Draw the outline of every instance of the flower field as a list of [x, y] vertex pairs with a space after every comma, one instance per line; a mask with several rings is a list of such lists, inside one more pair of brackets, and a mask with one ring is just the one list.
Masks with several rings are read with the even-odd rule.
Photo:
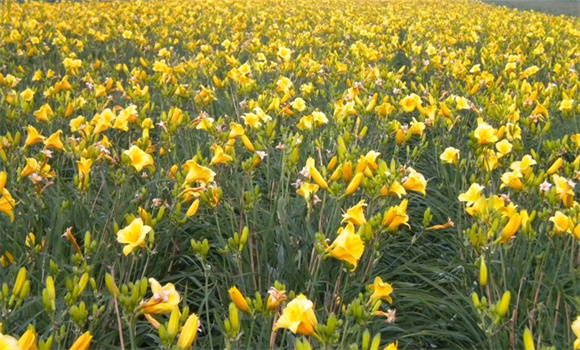
[[511, 10], [468, 0], [336, 0], [277, 2], [272, 0], [19, 2], [1, 2], [0, 25], [0, 350], [51, 349], [417, 349], [580, 349], [580, 207], [575, 196], [580, 175], [580, 19]]

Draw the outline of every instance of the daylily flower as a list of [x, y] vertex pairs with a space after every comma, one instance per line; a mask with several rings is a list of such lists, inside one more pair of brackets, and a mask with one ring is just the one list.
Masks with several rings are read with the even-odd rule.
[[390, 303], [392, 303], [392, 299], [390, 295], [393, 291], [391, 284], [384, 282], [381, 278], [377, 276], [374, 280], [373, 284], [368, 287], [374, 291], [370, 297], [370, 300], [373, 301], [384, 299]]
[[319, 187], [318, 185], [307, 182], [302, 182], [299, 189], [295, 192], [299, 195], [305, 198], [307, 201], [311, 199], [314, 194], [318, 191]]
[[45, 137], [39, 133], [37, 129], [32, 126], [28, 126], [26, 127], [27, 133], [27, 137], [25, 141], [25, 147], [29, 147], [35, 144], [43, 142], [45, 139]]
[[129, 157], [131, 166], [135, 167], [135, 170], [139, 172], [143, 170], [144, 168], [149, 167], [154, 167], [154, 161], [152, 156], [139, 148], [139, 147], [134, 145], [130, 147], [130, 149], [122, 152]]
[[180, 303], [181, 299], [173, 284], [169, 283], [162, 287], [154, 278], [150, 278], [149, 281], [153, 295], [148, 301], [142, 302], [139, 308], [144, 314], [167, 314], [172, 312], [175, 307]]
[[140, 248], [145, 247], [145, 239], [147, 235], [152, 229], [151, 227], [144, 224], [141, 218], [135, 218], [129, 225], [122, 229], [117, 232], [117, 241], [120, 243], [125, 244], [123, 251], [124, 255], [126, 256], [132, 252], [136, 248]]
[[383, 217], [382, 224], [386, 228], [391, 231], [398, 229], [402, 225], [406, 225], [404, 226], [410, 227], [408, 223], [409, 218], [406, 212], [407, 208], [408, 201], [409, 200], [405, 199], [397, 206], [390, 207], [385, 213]]
[[554, 224], [554, 234], [557, 235], [564, 233], [570, 233], [573, 228], [573, 223], [572, 219], [560, 211], [556, 211], [556, 213], [548, 220]]
[[232, 157], [224, 153], [224, 151], [222, 147], [216, 144], [214, 144], [211, 148], [211, 150], [215, 153], [210, 162], [210, 165], [222, 164], [226, 164], [232, 161], [233, 159]]
[[403, 98], [399, 103], [399, 104], [401, 108], [405, 113], [409, 113], [414, 111], [418, 106], [421, 106], [421, 99], [418, 95], [414, 94], [412, 94]]
[[402, 184], [406, 191], [411, 191], [418, 192], [426, 196], [426, 190], [427, 182], [423, 175], [419, 173], [412, 168], [408, 167], [409, 175], [404, 179]]
[[310, 336], [315, 334], [318, 323], [314, 313], [312, 301], [308, 300], [306, 296], [301, 294], [287, 304], [287, 306], [283, 309], [282, 314], [276, 323], [273, 329], [275, 331], [281, 328], [289, 329], [292, 333]]
[[340, 223], [351, 223], [357, 226], [361, 226], [367, 222], [364, 215], [364, 207], [366, 207], [365, 200], [361, 200], [358, 204], [348, 209], [347, 212], [342, 215], [343, 219]]
[[477, 140], [480, 145], [485, 145], [497, 142], [498, 138], [496, 134], [497, 130], [487, 123], [481, 118], [477, 119], [478, 126], [474, 132], [474, 136]]
[[205, 186], [212, 182], [213, 182], [215, 174], [211, 169], [200, 165], [194, 160], [189, 160], [181, 167], [187, 172], [185, 182], [187, 184], [198, 182], [203, 186]]
[[444, 162], [450, 164], [456, 165], [458, 161], [460, 152], [459, 150], [453, 147], [449, 147], [444, 150], [444, 152], [440, 155], [440, 159]]
[[329, 256], [339, 260], [345, 261], [352, 266], [351, 272], [355, 270], [359, 260], [364, 252], [364, 244], [360, 236], [356, 233], [352, 223], [348, 223], [346, 227], [338, 229], [338, 235], [332, 244], [326, 250]]

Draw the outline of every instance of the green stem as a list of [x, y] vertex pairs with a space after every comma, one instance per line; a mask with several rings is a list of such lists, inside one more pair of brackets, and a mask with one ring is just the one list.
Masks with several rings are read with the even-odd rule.
[[134, 315], [134, 314], [130, 316], [129, 327], [129, 332], [131, 345], [131, 349], [133, 350], [137, 350], [136, 341], [136, 315]]

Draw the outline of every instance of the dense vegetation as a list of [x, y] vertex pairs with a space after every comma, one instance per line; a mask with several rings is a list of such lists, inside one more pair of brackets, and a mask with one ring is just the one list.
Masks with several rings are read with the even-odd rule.
[[503, 349], [580, 348], [580, 269], [580, 207], [575, 199], [580, 168], [578, 73], [580, 66], [580, 20], [506, 9], [471, 1], [440, 0], [346, 1], [167, 1], [24, 3], [2, 2], [0, 36], [0, 349], [151, 349], [166, 348], [233, 349], [284, 348], [391, 349], [446, 348]]

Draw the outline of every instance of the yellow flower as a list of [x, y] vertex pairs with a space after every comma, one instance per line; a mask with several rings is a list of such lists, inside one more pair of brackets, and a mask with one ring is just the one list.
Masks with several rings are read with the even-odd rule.
[[26, 147], [31, 146], [35, 144], [43, 142], [46, 138], [40, 134], [33, 126], [28, 126], [26, 127], [27, 131], [27, 137], [25, 141], [25, 145]]
[[135, 168], [136, 171], [140, 171], [146, 167], [153, 167], [154, 165], [153, 157], [149, 154], [142, 150], [138, 146], [132, 145], [129, 150], [125, 150], [123, 153], [129, 157], [131, 165]]
[[388, 344], [383, 350], [397, 350], [398, 348], [398, 340], [397, 342]]
[[347, 212], [342, 215], [343, 219], [340, 223], [351, 223], [357, 226], [361, 226], [367, 222], [365, 218], [363, 208], [367, 206], [367, 204], [365, 204], [365, 200], [361, 200], [358, 204], [348, 209]]
[[147, 302], [141, 302], [140, 309], [146, 314], [167, 314], [172, 312], [174, 308], [178, 305], [181, 299], [173, 284], [169, 283], [162, 287], [154, 278], [150, 278], [149, 281], [153, 295]]
[[187, 319], [182, 329], [179, 337], [177, 343], [177, 347], [184, 350], [190, 348], [195, 339], [198, 330], [199, 324], [199, 317], [195, 314], [191, 314]]
[[288, 61], [291, 59], [291, 55], [292, 51], [289, 49], [285, 47], [280, 46], [278, 49], [277, 56], [281, 58], [285, 61], [287, 62]]
[[313, 112], [312, 113], [312, 117], [316, 125], [316, 126], [320, 126], [324, 125], [328, 123], [328, 119], [324, 113], [319, 111], [315, 111]]
[[557, 235], [564, 233], [569, 233], [571, 232], [573, 227], [573, 223], [572, 219], [560, 211], [556, 211], [555, 215], [551, 217], [550, 217], [549, 221], [553, 223], [554, 225], [554, 234]]
[[444, 162], [450, 164], [456, 165], [458, 161], [460, 152], [459, 150], [453, 147], [449, 147], [444, 150], [444, 152], [440, 155], [440, 159]]
[[404, 187], [397, 181], [394, 181], [389, 188], [387, 194], [391, 196], [395, 196], [395, 195], [399, 198], [401, 198], [401, 196], [406, 195], [406, 191]]
[[415, 171], [413, 168], [409, 167], [409, 175], [404, 179], [402, 184], [406, 191], [411, 191], [418, 192], [426, 196], [426, 190], [427, 182], [423, 175]]
[[224, 151], [222, 147], [216, 144], [214, 144], [211, 148], [212, 152], [213, 151], [214, 155], [211, 160], [210, 165], [223, 164], [227, 164], [227, 163], [232, 161], [233, 159], [232, 157], [224, 153]]
[[490, 149], [486, 149], [480, 158], [484, 165], [484, 167], [487, 171], [491, 171], [498, 167], [500, 165], [498, 161], [498, 157], [494, 151]]
[[384, 215], [382, 222], [382, 226], [387, 227], [387, 229], [392, 231], [398, 229], [402, 225], [409, 227], [408, 222], [409, 218], [406, 212], [408, 203], [408, 199], [405, 199], [397, 206], [390, 207]]
[[474, 136], [477, 140], [480, 145], [484, 145], [497, 142], [498, 138], [496, 134], [497, 130], [484, 121], [481, 117], [477, 119], [478, 126], [474, 132]]
[[576, 350], [580, 349], [580, 317], [579, 315], [573, 323], [572, 322], [571, 328], [573, 332], [577, 339], [575, 340], [574, 345], [574, 350]]
[[507, 187], [513, 188], [517, 190], [519, 190], [523, 189], [523, 184], [520, 179], [522, 178], [522, 174], [518, 171], [515, 171], [511, 172], [506, 172], [501, 176], [502, 184], [500, 185], [500, 189]]
[[36, 122], [38, 123], [41, 121], [48, 121], [51, 116], [53, 115], [53, 111], [49, 104], [45, 104], [39, 108], [40, 109], [36, 111], [32, 114], [36, 117]]
[[306, 104], [304, 100], [302, 98], [298, 97], [293, 101], [291, 103], [292, 108], [301, 112], [305, 110], [306, 108]]
[[87, 159], [83, 157], [82, 156], [80, 160], [78, 163], [79, 179], [81, 182], [88, 177], [89, 173], [90, 173], [93, 161], [91, 159]]
[[561, 199], [564, 206], [567, 207], [571, 207], [573, 203], [573, 199], [575, 194], [574, 190], [575, 184], [574, 182], [556, 174], [554, 174], [553, 179], [555, 186], [555, 190]]
[[47, 138], [44, 142], [45, 146], [45, 148], [50, 148], [60, 150], [64, 150], [64, 146], [60, 138], [60, 136], [62, 132], [62, 130], [58, 130]]
[[469, 100], [468, 101], [465, 97], [461, 97], [457, 96], [455, 98], [456, 106], [456, 110], [463, 110], [470, 109], [470, 105]]
[[532, 171], [532, 166], [537, 164], [537, 163], [530, 155], [526, 155], [521, 159], [523, 160], [514, 162], [510, 165], [510, 169], [519, 171], [521, 174], [526, 175], [531, 171]]
[[33, 100], [35, 92], [29, 88], [27, 88], [27, 89], [21, 92], [20, 97], [24, 99], [27, 102], [29, 102]]
[[138, 247], [140, 248], [145, 246], [145, 239], [147, 235], [152, 229], [151, 227], [144, 224], [141, 218], [135, 218], [129, 225], [122, 229], [117, 232], [117, 241], [120, 243], [125, 244], [123, 251], [124, 255], [126, 256], [131, 253], [134, 249]]
[[495, 146], [501, 158], [507, 155], [511, 152], [513, 147], [511, 143], [509, 141], [504, 139], [504, 140], [501, 141], [495, 144]]
[[304, 131], [309, 131], [313, 129], [314, 123], [314, 119], [312, 115], [308, 115], [308, 116], [301, 117], [297, 126], [298, 129]]
[[195, 182], [199, 182], [203, 186], [204, 186], [214, 181], [215, 173], [211, 169], [200, 165], [194, 160], [189, 160], [181, 167], [187, 172], [186, 176], [185, 181], [188, 184]]
[[414, 117], [410, 124], [408, 131], [411, 135], [415, 135], [422, 136], [425, 128], [425, 123], [417, 121]]
[[14, 215], [13, 211], [16, 204], [16, 202], [11, 195], [9, 191], [5, 188], [3, 188], [0, 192], [1, 195], [0, 200], [0, 212], [6, 215], [10, 220], [12, 223], [14, 220]]
[[232, 301], [237, 308], [241, 311], [246, 313], [250, 313], [251, 309], [243, 295], [238, 289], [238, 288], [234, 286], [229, 289], [229, 294]]
[[307, 201], [311, 199], [314, 194], [318, 191], [319, 187], [318, 185], [307, 182], [303, 182], [300, 186], [300, 188], [295, 192], [299, 195], [304, 197]]
[[371, 301], [384, 300], [389, 301], [387, 302], [392, 303], [392, 299], [390, 295], [393, 291], [392, 285], [386, 282], [383, 282], [381, 278], [377, 276], [374, 280], [373, 284], [368, 287], [373, 290], [373, 294], [369, 297]]
[[[14, 262], [14, 258], [13, 256], [10, 252], [6, 251], [1, 255], [0, 256], [0, 266], [4, 267], [8, 267], [9, 266]], [[0, 325], [1, 327], [1, 323]]]
[[89, 349], [91, 342], [93, 337], [89, 331], [83, 333], [74, 343], [71, 347], [70, 350], [85, 350]]
[[413, 111], [419, 106], [421, 106], [421, 100], [419, 96], [415, 94], [411, 94], [403, 98], [399, 103], [400, 106], [404, 112], [409, 113]]
[[240, 137], [245, 133], [244, 129], [242, 125], [234, 122], [233, 122], [231, 123], [230, 124], [230, 132], [228, 137], [231, 139], [234, 139]]
[[560, 102], [559, 106], [559, 110], [563, 112], [571, 112], [573, 109], [574, 100], [572, 99], [564, 99]]
[[288, 329], [295, 334], [300, 334], [308, 336], [315, 334], [317, 326], [317, 320], [313, 308], [313, 303], [305, 296], [301, 294], [291, 301], [287, 305], [283, 310], [281, 316], [276, 323], [273, 330], [275, 331], [281, 328]]
[[580, 134], [575, 134], [571, 136], [570, 135], [570, 139], [576, 144], [576, 149], [580, 148]]
[[251, 113], [245, 113], [242, 117], [246, 126], [248, 126], [251, 128], [255, 129], [260, 128], [263, 122], [267, 122], [272, 118], [267, 115], [258, 107], [253, 111], [256, 113], [249, 112]]
[[364, 252], [364, 244], [359, 235], [355, 233], [353, 223], [348, 223], [346, 227], [338, 229], [338, 235], [332, 244], [327, 249], [328, 255], [336, 259], [344, 261], [352, 265], [351, 272], [356, 269], [358, 261]]
[[287, 300], [286, 291], [284, 290], [278, 290], [274, 287], [272, 287], [268, 290], [269, 296], [268, 294], [267, 305], [267, 310], [271, 311], [276, 310], [282, 301], [286, 301]]
[[277, 80], [276, 85], [276, 91], [279, 92], [288, 92], [293, 85], [292, 81], [289, 78], [285, 77], [281, 77]]
[[0, 350], [21, 350], [17, 339], [11, 336], [0, 333]]

